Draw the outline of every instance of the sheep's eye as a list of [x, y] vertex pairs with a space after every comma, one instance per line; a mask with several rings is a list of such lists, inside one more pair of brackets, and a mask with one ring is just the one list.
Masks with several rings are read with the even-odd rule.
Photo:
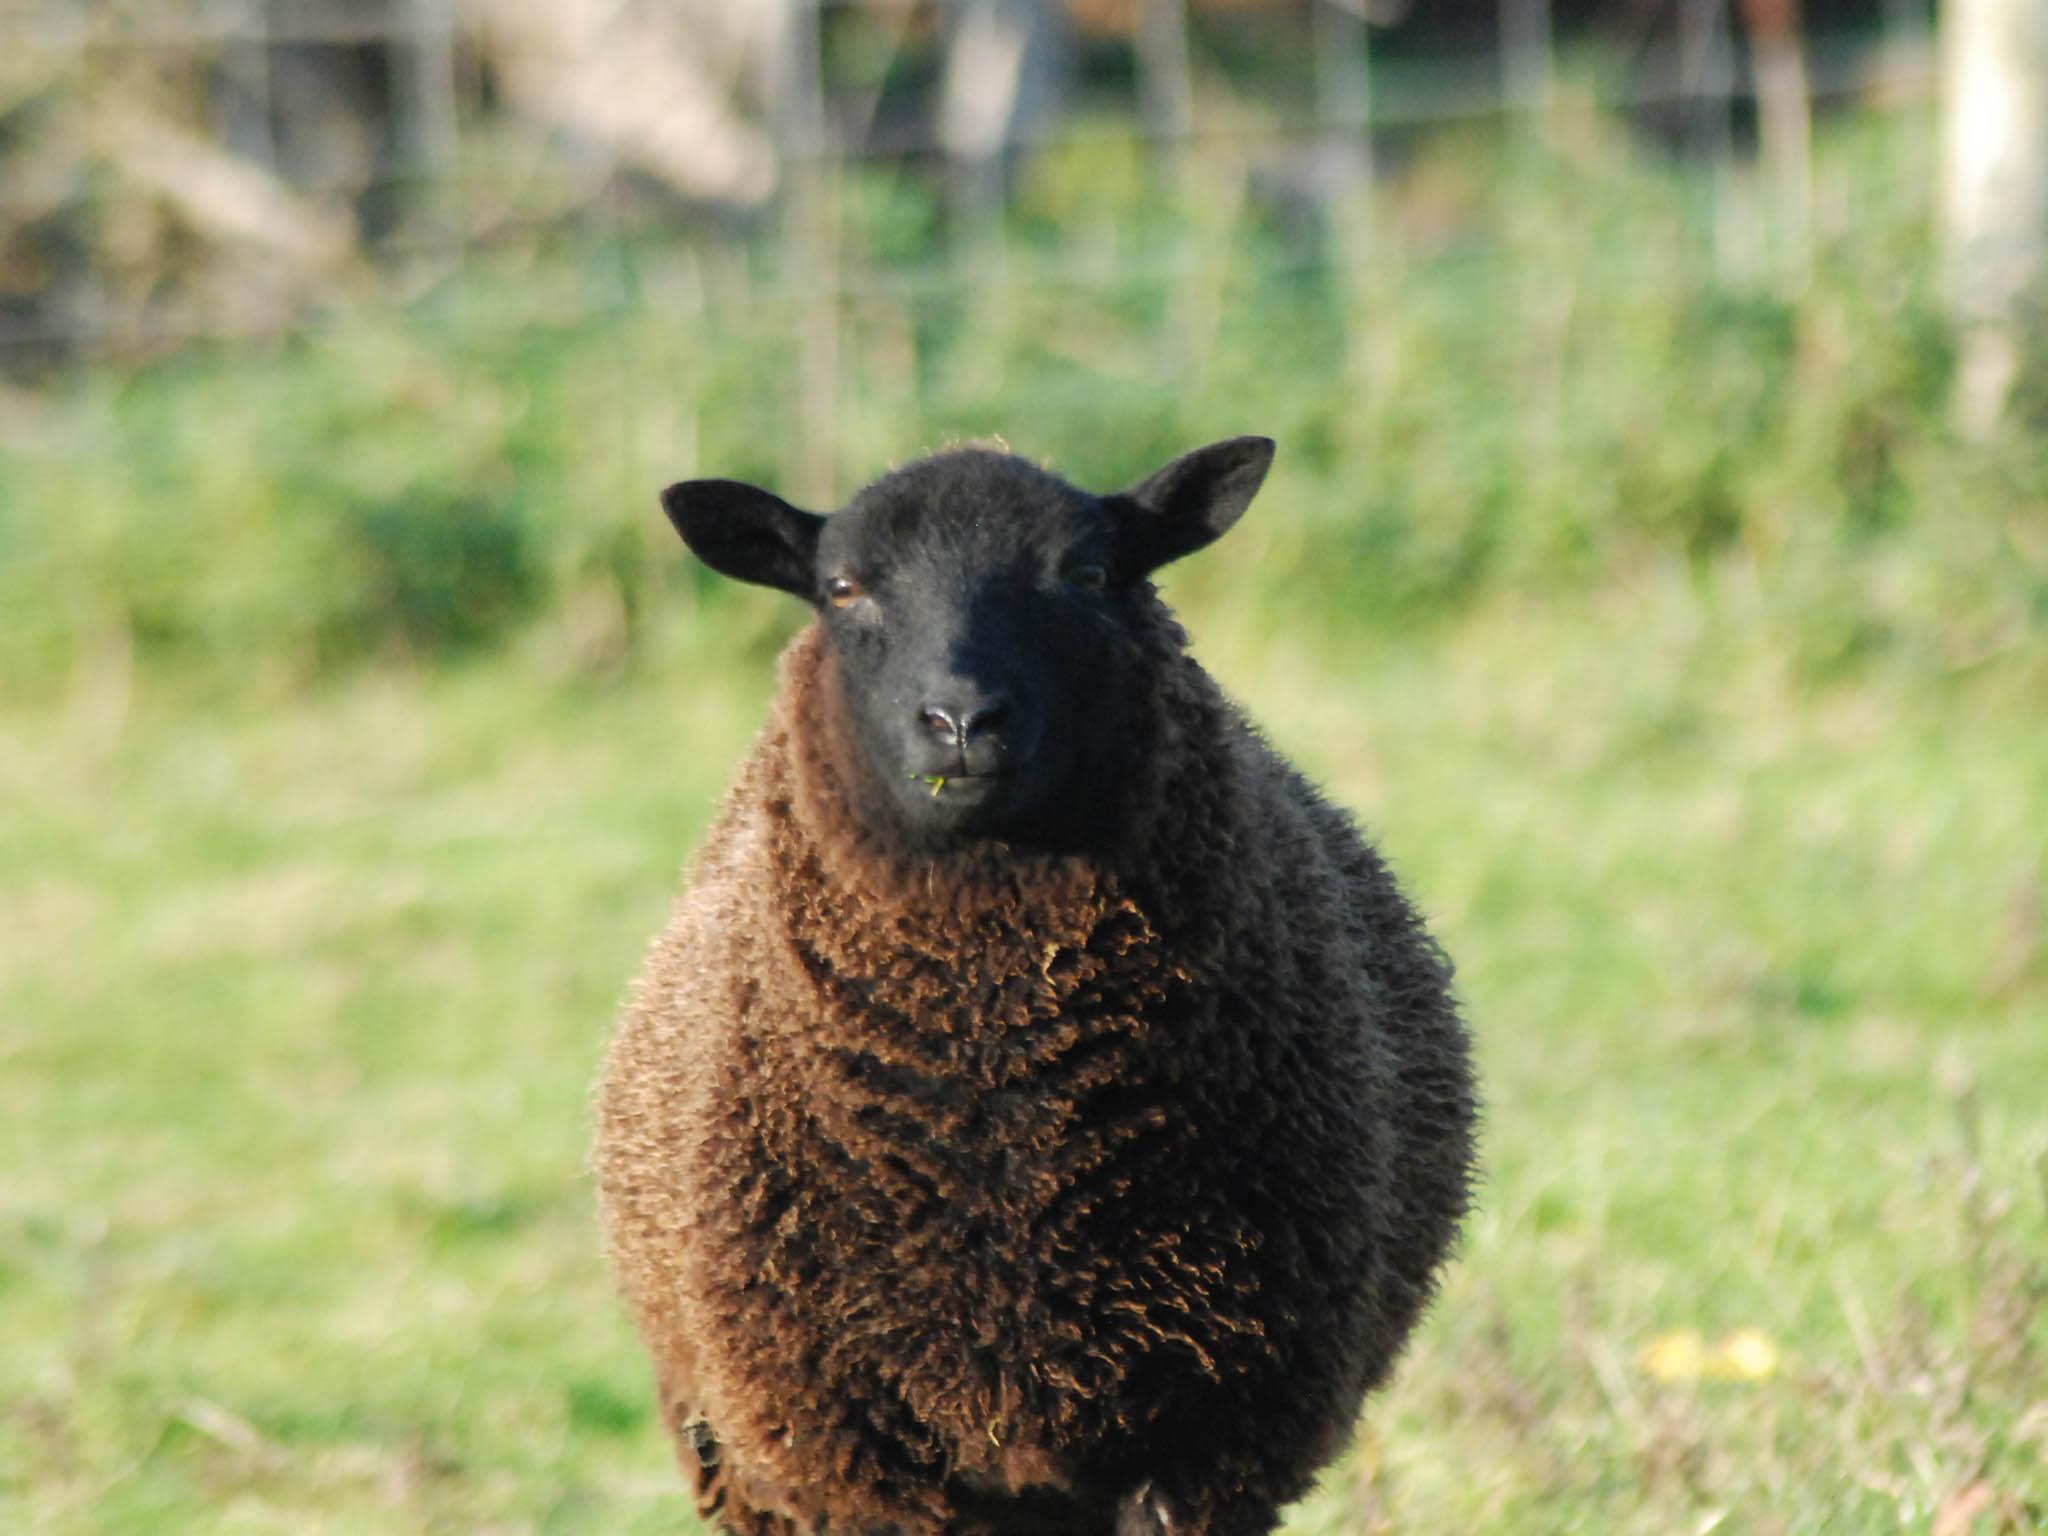
[[1084, 591], [1095, 592], [1103, 590], [1107, 583], [1108, 575], [1106, 568], [1102, 564], [1089, 563], [1074, 567], [1068, 573], [1067, 578], [1072, 585]]
[[844, 576], [836, 576], [827, 580], [825, 588], [827, 599], [833, 606], [841, 608], [847, 607], [864, 595], [864, 590], [856, 581]]

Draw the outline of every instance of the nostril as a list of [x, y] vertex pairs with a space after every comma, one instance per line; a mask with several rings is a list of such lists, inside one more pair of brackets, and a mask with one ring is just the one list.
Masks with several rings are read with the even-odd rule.
[[1000, 743], [1003, 732], [1009, 728], [1014, 716], [1013, 704], [1007, 694], [982, 699], [925, 703], [918, 711], [919, 722], [934, 736], [963, 750], [972, 743]]
[[966, 716], [963, 727], [963, 734], [969, 738], [995, 729], [1006, 723], [1010, 714], [1010, 707], [1007, 699], [997, 698], [975, 709]]

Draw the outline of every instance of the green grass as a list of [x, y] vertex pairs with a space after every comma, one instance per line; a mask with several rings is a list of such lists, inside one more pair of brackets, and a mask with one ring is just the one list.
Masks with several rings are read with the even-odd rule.
[[[1422, 642], [1317, 640], [1220, 591], [1217, 555], [1194, 609], [1200, 650], [1274, 732], [1371, 824], [1458, 959], [1489, 1097], [1484, 1196], [1440, 1305], [1354, 1454], [1296, 1515], [1291, 1531], [1879, 1531], [1928, 1528], [1930, 1509], [1981, 1476], [2004, 1500], [1975, 1530], [2037, 1530], [2047, 1508], [2048, 942], [2042, 931], [2048, 728], [2023, 669], [1811, 686], [1733, 583], [1658, 577], [1572, 605], [1495, 604]], [[635, 1347], [602, 1273], [582, 1164], [586, 1093], [613, 1005], [763, 700], [767, 650], [701, 618], [658, 629], [640, 666], [600, 683], [554, 666], [541, 645], [436, 673], [376, 668], [294, 700], [222, 704], [168, 681], [124, 694], [106, 675], [0, 732], [0, 998], [8, 1108], [0, 1127], [0, 1527], [54, 1531], [690, 1531]], [[1764, 1381], [1658, 1381], [1637, 1362], [1646, 1344], [1680, 1329], [1765, 1332], [1783, 1363]]]

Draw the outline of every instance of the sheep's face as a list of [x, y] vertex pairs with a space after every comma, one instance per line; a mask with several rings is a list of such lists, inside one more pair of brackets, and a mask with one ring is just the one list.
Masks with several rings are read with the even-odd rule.
[[687, 481], [664, 492], [664, 506], [691, 549], [724, 574], [794, 592], [814, 605], [838, 671], [862, 816], [913, 848], [929, 851], [984, 837], [1058, 848], [1086, 847], [1123, 808], [1146, 709], [1140, 627], [1156, 601], [1145, 578], [1160, 565], [1213, 541], [1239, 518], [1264, 477], [1274, 446], [1264, 438], [1238, 438], [1188, 454], [1123, 494], [1093, 496], [1014, 456], [982, 449], [955, 449], [913, 463], [878, 479], [830, 518], [803, 512], [760, 489], [729, 481]]

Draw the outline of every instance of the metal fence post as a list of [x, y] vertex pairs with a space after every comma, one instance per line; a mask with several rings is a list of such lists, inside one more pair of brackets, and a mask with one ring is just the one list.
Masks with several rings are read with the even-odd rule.
[[1551, 0], [1500, 0], [1499, 25], [1503, 91], [1510, 109], [1547, 118], [1555, 93]]
[[839, 169], [827, 122], [823, 87], [819, 0], [787, 0], [774, 108], [785, 173], [784, 226], [796, 311], [797, 377], [794, 382], [796, 431], [788, 470], [796, 496], [816, 506], [832, 505], [837, 500], [836, 449], [839, 389], [839, 315], [840, 261], [836, 180]]
[[460, 263], [462, 243], [454, 32], [450, 0], [403, 0], [403, 42], [395, 51], [393, 96], [402, 171], [411, 185], [405, 204], [414, 217], [426, 221], [426, 242], [451, 266]]

